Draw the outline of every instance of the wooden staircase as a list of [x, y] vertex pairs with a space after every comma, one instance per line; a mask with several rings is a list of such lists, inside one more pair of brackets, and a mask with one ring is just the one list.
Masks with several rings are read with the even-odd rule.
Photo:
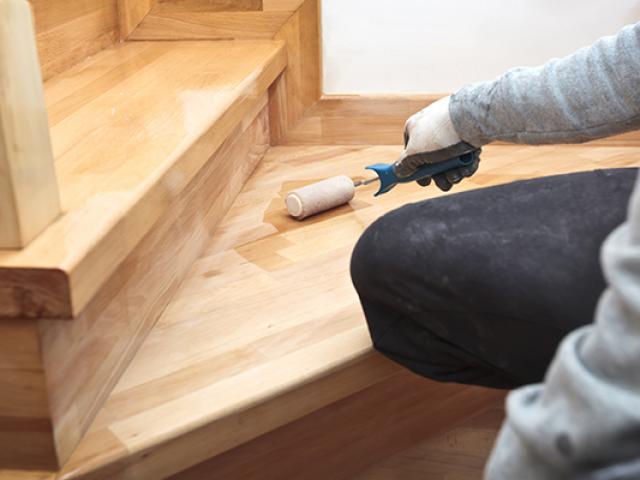
[[348, 272], [349, 253], [362, 230], [382, 213], [425, 193], [411, 188], [373, 204], [364, 199], [300, 225], [283, 213], [282, 194], [289, 188], [340, 172], [360, 176], [363, 161], [391, 161], [400, 147], [280, 146], [302, 138], [306, 144], [323, 132], [312, 130], [321, 95], [318, 0], [245, 0], [239, 1], [151, 0], [33, 0], [34, 12], [62, 215], [24, 248], [0, 250], [0, 479], [315, 478], [347, 478], [374, 462], [496, 404], [502, 395], [481, 389], [437, 384], [414, 377], [373, 352]]

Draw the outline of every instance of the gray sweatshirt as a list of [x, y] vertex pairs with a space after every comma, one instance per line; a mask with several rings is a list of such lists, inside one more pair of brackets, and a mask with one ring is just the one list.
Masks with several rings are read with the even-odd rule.
[[[488, 480], [571, 479], [640, 479], [640, 318], [640, 181], [630, 201], [628, 220], [609, 236], [602, 248], [601, 261], [609, 287], [601, 297], [593, 324], [573, 332], [561, 344], [542, 384], [524, 387], [511, 393], [507, 401], [507, 417], [487, 466], [485, 474]], [[576, 143], [640, 128], [640, 24], [624, 28], [617, 36], [604, 38], [566, 58], [553, 60], [541, 67], [513, 69], [493, 81], [467, 86], [452, 96], [449, 113], [461, 139], [478, 146], [497, 140], [529, 144]]]

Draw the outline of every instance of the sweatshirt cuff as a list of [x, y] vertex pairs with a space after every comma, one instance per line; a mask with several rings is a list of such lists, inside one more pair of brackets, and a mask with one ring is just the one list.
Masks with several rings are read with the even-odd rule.
[[482, 88], [482, 84], [467, 85], [451, 96], [449, 104], [449, 113], [454, 127], [460, 138], [466, 142], [478, 148], [492, 142], [492, 139], [485, 136], [478, 120], [477, 112], [482, 110], [489, 111], [489, 106], [478, 105], [479, 99], [478, 90]]

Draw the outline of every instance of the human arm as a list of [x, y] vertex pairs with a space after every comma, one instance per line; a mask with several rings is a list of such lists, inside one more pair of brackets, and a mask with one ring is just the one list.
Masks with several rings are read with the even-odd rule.
[[[554, 59], [539, 67], [517, 68], [510, 70], [494, 80], [466, 86], [440, 103], [433, 104], [409, 118], [405, 128], [408, 141], [399, 163], [408, 163], [405, 159], [417, 153], [437, 151], [462, 142], [478, 147], [497, 140], [526, 144], [578, 143], [640, 128], [640, 23], [625, 28], [618, 35], [605, 38], [562, 59]], [[406, 173], [419, 166], [414, 164], [400, 169]], [[459, 182], [464, 176], [455, 175], [453, 184]], [[448, 109], [442, 109], [442, 102], [447, 102]]]

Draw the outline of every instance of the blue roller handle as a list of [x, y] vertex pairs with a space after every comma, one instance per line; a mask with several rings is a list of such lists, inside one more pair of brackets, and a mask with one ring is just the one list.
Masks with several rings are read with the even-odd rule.
[[400, 183], [408, 183], [429, 177], [454, 169], [470, 165], [474, 160], [474, 151], [448, 160], [431, 164], [426, 164], [409, 177], [403, 178], [399, 178], [395, 173], [394, 164], [385, 164], [381, 163], [365, 167], [375, 172], [379, 176], [380, 185], [379, 189], [375, 197], [388, 192]]

